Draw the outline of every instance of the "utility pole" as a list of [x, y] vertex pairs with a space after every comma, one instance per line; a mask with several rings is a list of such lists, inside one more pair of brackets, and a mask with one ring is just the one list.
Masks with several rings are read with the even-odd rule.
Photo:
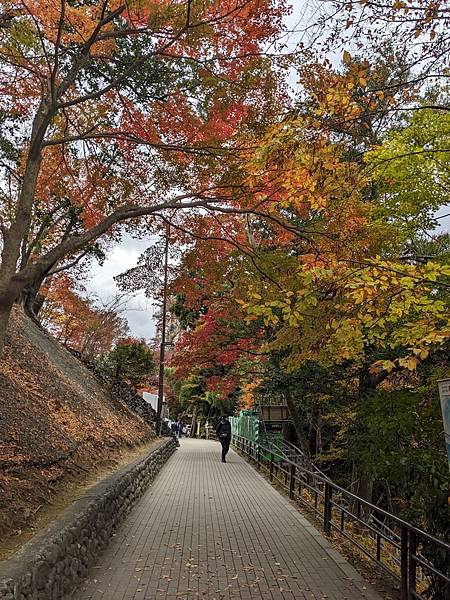
[[163, 391], [164, 383], [165, 353], [166, 341], [166, 324], [167, 302], [167, 290], [168, 268], [168, 258], [170, 231], [169, 225], [167, 225], [166, 230], [164, 264], [163, 296], [162, 311], [162, 328], [160, 349], [159, 368], [158, 393], [156, 431], [158, 436], [161, 435], [162, 421], [162, 412], [164, 389]]

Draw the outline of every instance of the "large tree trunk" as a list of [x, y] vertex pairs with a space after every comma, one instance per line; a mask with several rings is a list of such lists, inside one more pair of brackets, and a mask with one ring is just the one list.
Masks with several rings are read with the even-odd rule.
[[51, 119], [52, 112], [47, 103], [46, 99], [43, 99], [35, 116], [33, 124], [29, 150], [24, 171], [21, 190], [18, 197], [16, 213], [9, 229], [4, 232], [3, 239], [2, 260], [0, 270], [0, 359], [3, 351], [7, 325], [13, 304], [18, 298], [27, 282], [17, 274], [17, 268], [23, 241], [28, 235], [31, 220], [34, 197], [42, 160], [41, 149], [46, 130]]
[[35, 321], [37, 321], [37, 316], [44, 300], [42, 296], [38, 297], [38, 293], [47, 275], [48, 274], [42, 274], [29, 284], [25, 286], [20, 295], [19, 299], [19, 303], [23, 308], [26, 314]]
[[[352, 490], [355, 494], [368, 502], [372, 503], [373, 499], [373, 489], [374, 477], [366, 465], [362, 464], [356, 456], [354, 459], [352, 473]], [[379, 383], [386, 377], [386, 373], [376, 374], [371, 374], [368, 366], [360, 372], [358, 387], [357, 413], [355, 426], [363, 429], [364, 426], [359, 416], [361, 406], [370, 393], [373, 393]], [[362, 507], [362, 517], [366, 519], [370, 516], [370, 511], [368, 507]]]

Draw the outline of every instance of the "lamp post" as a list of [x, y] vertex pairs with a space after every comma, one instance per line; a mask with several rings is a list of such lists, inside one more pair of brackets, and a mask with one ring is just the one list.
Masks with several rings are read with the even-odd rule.
[[162, 420], [163, 392], [164, 380], [165, 356], [166, 338], [166, 324], [167, 302], [167, 290], [168, 268], [168, 255], [170, 236], [170, 229], [168, 224], [166, 230], [165, 244], [164, 263], [163, 297], [162, 312], [162, 329], [160, 349], [159, 366], [158, 393], [157, 411], [156, 430], [157, 436], [161, 435]]

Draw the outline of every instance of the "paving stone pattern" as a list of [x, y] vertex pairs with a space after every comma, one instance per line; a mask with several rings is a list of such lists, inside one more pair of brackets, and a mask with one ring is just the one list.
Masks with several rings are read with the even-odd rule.
[[89, 578], [75, 596], [75, 600], [102, 600], [196, 599], [279, 600], [283, 599], [380, 600], [378, 596], [305, 518], [251, 466], [231, 450], [226, 465], [220, 461], [220, 446], [216, 441], [182, 440], [181, 447], [170, 459], [114, 537], [98, 565], [91, 570]]

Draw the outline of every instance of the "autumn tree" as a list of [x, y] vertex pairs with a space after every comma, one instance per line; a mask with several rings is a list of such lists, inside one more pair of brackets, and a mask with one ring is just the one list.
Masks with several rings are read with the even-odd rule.
[[[269, 396], [288, 403], [302, 449], [318, 457], [330, 472], [355, 492], [448, 538], [448, 524], [439, 520], [438, 528], [431, 525], [434, 514], [447, 515], [445, 492], [448, 476], [443, 438], [436, 444], [437, 432], [442, 430], [435, 385], [450, 338], [449, 304], [450, 274], [447, 235], [435, 235], [436, 210], [448, 204], [448, 130], [444, 107], [449, 104], [444, 85], [430, 90], [412, 85], [416, 74], [407, 50], [395, 69], [395, 52], [388, 55], [383, 47], [385, 61], [378, 66], [376, 53], [344, 50], [340, 67], [317, 61], [303, 67], [298, 102], [266, 130], [262, 143], [243, 162], [247, 195], [240, 200], [241, 214], [207, 213], [201, 223], [181, 224], [196, 232], [182, 256], [173, 290], [180, 295], [176, 310], [186, 329], [172, 361], [183, 380], [205, 366], [209, 376], [206, 389], [219, 393], [229, 375], [247, 402]], [[387, 448], [376, 429], [392, 440]], [[216, 378], [213, 374], [216, 365], [227, 366]], [[390, 47], [400, 50], [401, 39], [394, 39]], [[441, 593], [438, 582], [431, 582], [435, 594]], [[429, 490], [425, 495], [420, 472]]]
[[59, 340], [67, 347], [80, 353], [82, 359], [91, 360], [99, 358], [111, 350], [114, 345], [122, 338], [128, 334], [128, 325], [126, 321], [121, 315], [125, 298], [118, 296], [103, 304], [79, 289], [70, 276], [66, 273], [62, 273], [53, 277], [45, 286], [43, 292], [44, 303], [40, 313], [41, 323]]
[[[184, 278], [178, 278], [177, 290], [187, 296], [190, 309], [195, 309], [195, 289], [207, 302], [207, 313], [199, 318], [183, 340], [177, 359], [186, 365], [199, 364], [213, 356], [230, 357], [234, 368], [247, 352], [277, 358], [277, 372], [284, 372], [286, 399], [292, 410], [293, 421], [299, 423], [291, 396], [290, 375], [309, 361], [324, 369], [351, 363], [349, 374], [356, 383], [356, 395], [363, 402], [392, 372], [404, 369], [414, 371], [433, 349], [443, 344], [449, 335], [448, 296], [443, 292], [448, 288], [449, 266], [440, 260], [419, 261], [405, 255], [405, 249], [418, 233], [431, 223], [430, 205], [436, 209], [446, 198], [436, 193], [434, 205], [424, 199], [434, 191], [429, 182], [441, 187], [445, 172], [445, 161], [440, 167], [433, 164], [426, 152], [431, 140], [439, 142], [436, 132], [429, 128], [422, 132], [425, 152], [421, 152], [421, 175], [415, 180], [397, 169], [398, 186], [392, 185], [395, 169], [394, 162], [385, 170], [381, 164], [388, 150], [390, 137], [386, 137], [386, 146], [373, 147], [367, 137], [363, 156], [356, 160], [354, 150], [361, 142], [354, 135], [336, 136], [336, 128], [328, 126], [330, 116], [350, 112], [355, 120], [366, 115], [360, 104], [352, 96], [354, 87], [336, 74], [335, 81], [339, 83], [334, 91], [320, 95], [314, 90], [314, 111], [295, 113], [270, 129], [264, 142], [247, 164], [247, 183], [258, 182], [257, 196], [259, 209], [248, 219], [231, 218], [217, 225], [217, 215], [211, 218], [198, 235], [209, 242], [209, 252], [203, 242], [183, 260]], [[228, 333], [239, 320], [236, 302], [240, 304], [246, 327], [257, 333], [255, 346], [243, 344], [245, 329], [241, 322], [239, 342]], [[219, 243], [236, 251], [224, 251], [220, 260], [215, 259]], [[403, 133], [405, 141], [412, 132], [407, 126]], [[417, 193], [420, 178], [423, 197]], [[296, 428], [301, 438], [301, 425]]]
[[[396, 92], [399, 101], [390, 107], [390, 112], [400, 114], [405, 110], [414, 110], [416, 101], [422, 97], [425, 90], [446, 83], [446, 69], [449, 63], [450, 47], [447, 32], [449, 21], [448, 7], [444, 1], [421, 0], [414, 2], [403, 1], [385, 2], [376, 0], [368, 2], [333, 0], [329, 2], [322, 2], [315, 6], [314, 23], [309, 23], [308, 34], [312, 40], [320, 36], [321, 44], [316, 46], [310, 45], [310, 52], [320, 59], [335, 62], [330, 55], [342, 52], [344, 56], [358, 55], [374, 64], [380, 59], [379, 49], [389, 48], [398, 59], [396, 68], [400, 67], [401, 76], [398, 81], [387, 81], [377, 87], [377, 92], [389, 95]], [[427, 106], [446, 113], [449, 105], [440, 98], [431, 99]], [[367, 78], [362, 74], [363, 81]]]
[[[273, 104], [275, 84], [267, 60], [261, 57], [261, 48], [266, 42], [276, 40], [285, 6], [267, 1], [185, 3], [115, 2], [35, 2], [7, 2], [1, 15], [0, 56], [2, 63], [2, 163], [4, 170], [1, 218], [2, 262], [0, 269], [0, 347], [2, 346], [11, 307], [26, 287], [35, 288], [41, 278], [66, 257], [75, 260], [86, 248], [118, 223], [157, 214], [169, 208], [179, 211], [226, 202], [235, 191], [235, 183], [224, 175], [240, 148], [238, 129], [246, 130], [249, 142], [262, 112]], [[36, 227], [45, 239], [34, 243]]]
[[137, 386], [144, 384], [147, 378], [156, 370], [154, 356], [152, 351], [143, 340], [137, 340], [129, 338], [120, 340], [110, 352], [104, 356], [102, 362], [104, 370], [117, 380], [124, 380], [129, 381], [132, 385]]

